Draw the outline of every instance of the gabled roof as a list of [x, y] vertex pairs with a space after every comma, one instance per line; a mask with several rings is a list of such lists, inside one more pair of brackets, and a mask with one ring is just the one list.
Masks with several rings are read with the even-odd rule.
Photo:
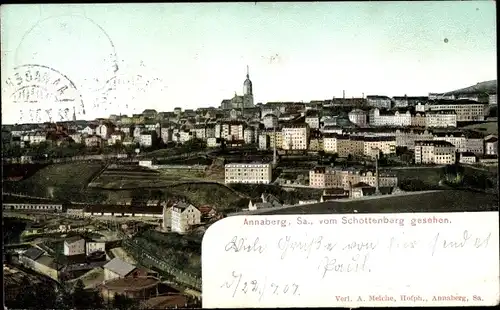
[[33, 260], [35, 260], [42, 256], [44, 253], [45, 252], [40, 249], [35, 247], [31, 247], [23, 253], [23, 256], [27, 257]]
[[136, 267], [116, 257], [115, 257], [105, 265], [102, 267], [109, 270], [123, 277], [124, 277], [132, 272]]

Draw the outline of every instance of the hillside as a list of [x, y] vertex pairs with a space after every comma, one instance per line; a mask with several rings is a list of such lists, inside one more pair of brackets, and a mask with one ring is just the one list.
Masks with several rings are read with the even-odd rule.
[[489, 80], [491, 81], [486, 81], [478, 83], [474, 85], [460, 89], [449, 92], [446, 93], [448, 94], [464, 94], [479, 93], [496, 94], [497, 92], [497, 80]]

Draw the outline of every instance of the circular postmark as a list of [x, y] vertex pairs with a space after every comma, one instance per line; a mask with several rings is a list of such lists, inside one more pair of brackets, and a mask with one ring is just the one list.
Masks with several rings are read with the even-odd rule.
[[19, 65], [35, 63], [42, 64], [52, 68], [56, 68], [71, 77], [80, 90], [93, 92], [101, 89], [103, 82], [113, 77], [118, 70], [118, 58], [115, 45], [109, 35], [100, 24], [85, 15], [75, 14], [63, 14], [61, 15], [53, 15], [39, 20], [23, 34], [17, 47], [14, 52], [14, 65]]
[[123, 64], [120, 68], [120, 72], [104, 83], [104, 87], [98, 92], [98, 97], [94, 101], [94, 107], [110, 112], [112, 110], [129, 111], [131, 107], [142, 108], [144, 102], [148, 102], [148, 105], [154, 105], [156, 100], [161, 100], [163, 91], [164, 92], [166, 87], [162, 79], [158, 73], [155, 73], [153, 69], [147, 68], [143, 61], [137, 66], [132, 66]]
[[10, 76], [5, 80], [5, 86], [8, 95], [7, 110], [8, 114], [16, 114], [20, 123], [68, 121], [85, 114], [85, 107], [81, 95], [75, 85], [68, 77], [57, 70], [48, 66], [33, 64], [28, 64], [15, 67]]

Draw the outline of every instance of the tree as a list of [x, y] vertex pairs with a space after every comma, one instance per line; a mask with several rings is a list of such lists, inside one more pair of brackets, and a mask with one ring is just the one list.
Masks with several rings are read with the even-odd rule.
[[112, 303], [113, 310], [114, 309], [127, 310], [137, 308], [133, 306], [137, 306], [137, 302], [134, 300], [126, 296], [121, 294], [118, 294], [114, 296]]

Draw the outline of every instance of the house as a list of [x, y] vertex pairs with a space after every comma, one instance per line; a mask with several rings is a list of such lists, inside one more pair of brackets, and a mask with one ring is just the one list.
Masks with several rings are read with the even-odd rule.
[[490, 137], [486, 137], [485, 141], [485, 155], [498, 155], [498, 139], [496, 136], [492, 136]]
[[36, 247], [31, 247], [19, 256], [19, 261], [26, 267], [33, 270], [45, 275], [57, 281], [58, 281], [59, 277], [59, 272], [62, 268], [62, 265], [57, 264], [55, 260], [50, 256], [40, 249]]
[[156, 144], [156, 140], [157, 136], [156, 131], [142, 131], [139, 137], [139, 145], [145, 147], [150, 147]]
[[[359, 182], [359, 183], [353, 185], [351, 189], [351, 198], [359, 198], [367, 196], [371, 196], [376, 194], [376, 187], [371, 186], [363, 182]], [[393, 187], [379, 187], [379, 193], [382, 195], [387, 195], [392, 194], [395, 188]]]
[[460, 152], [459, 155], [459, 163], [466, 164], [473, 164], [477, 162], [477, 156], [472, 152]]
[[171, 213], [171, 230], [180, 233], [184, 233], [188, 231], [192, 226], [201, 224], [201, 212], [197, 208], [190, 204], [182, 202], [178, 202], [172, 206]]
[[84, 239], [80, 237], [72, 237], [74, 238], [69, 238], [64, 241], [64, 255], [67, 256], [80, 255], [85, 253], [85, 239]]
[[283, 206], [279, 199], [273, 195], [272, 194], [262, 193], [260, 198], [260, 202], [259, 200], [250, 200], [249, 203], [248, 209], [251, 211], [259, 209], [278, 207], [279, 207]]
[[103, 242], [88, 242], [86, 245], [86, 255], [90, 255], [91, 254], [99, 251], [101, 252], [105, 252], [105, 243]]
[[349, 197], [349, 191], [341, 188], [333, 188], [329, 189], [324, 190], [322, 195], [320, 201], [321, 202], [329, 201], [338, 199], [347, 198]]
[[110, 136], [108, 140], [108, 144], [112, 145], [121, 143], [125, 137], [125, 133], [121, 131], [114, 131]]
[[99, 136], [103, 139], [108, 139], [110, 136], [115, 130], [115, 125], [109, 122], [105, 123], [103, 123], [96, 128], [95, 134]]
[[102, 139], [101, 137], [96, 135], [92, 135], [85, 138], [85, 145], [88, 147], [100, 147], [102, 144]]
[[87, 134], [85, 135], [91, 136], [96, 134], [96, 130], [97, 126], [92, 124], [91, 124], [87, 126], [80, 132], [83, 134]]
[[135, 266], [124, 261], [117, 257], [113, 258], [113, 259], [103, 266], [104, 272], [104, 280], [107, 281], [114, 279], [130, 278], [138, 278], [152, 276], [156, 276], [157, 274], [149, 269], [143, 268], [139, 268]]

